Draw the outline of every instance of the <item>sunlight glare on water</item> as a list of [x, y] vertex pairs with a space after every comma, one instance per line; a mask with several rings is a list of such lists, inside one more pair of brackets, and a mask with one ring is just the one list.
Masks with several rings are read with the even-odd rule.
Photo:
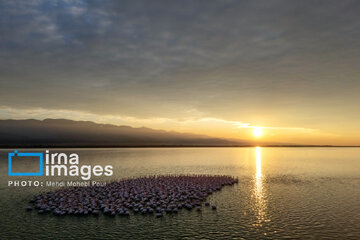
[[256, 147], [255, 150], [256, 169], [256, 173], [254, 179], [255, 184], [254, 189], [254, 200], [255, 204], [254, 205], [257, 218], [257, 221], [252, 225], [257, 226], [262, 226], [263, 221], [268, 221], [270, 220], [266, 220], [266, 200], [264, 194], [263, 184], [262, 165], [261, 151], [261, 147]]

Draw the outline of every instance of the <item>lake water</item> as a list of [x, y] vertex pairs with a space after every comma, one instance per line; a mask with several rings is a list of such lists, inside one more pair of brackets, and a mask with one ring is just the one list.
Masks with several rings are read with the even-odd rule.
[[[0, 239], [39, 239], [48, 238], [67, 239], [71, 238], [96, 239], [209, 239], [279, 239], [283, 238], [298, 239], [360, 239], [360, 148], [135, 148], [129, 149], [55, 149], [50, 151], [59, 152], [74, 152], [80, 155], [80, 165], [85, 164], [114, 165], [114, 173], [113, 177], [95, 177], [91, 180], [111, 180], [148, 175], [179, 174], [224, 174], [239, 177], [239, 184], [225, 187], [207, 198], [218, 207], [216, 211], [204, 207], [202, 212], [183, 210], [176, 214], [169, 214], [159, 219], [149, 215], [132, 215], [128, 218], [117, 216], [113, 218], [106, 216], [69, 216], [59, 217], [51, 214], [39, 215], [34, 211], [27, 213], [24, 209], [32, 196], [41, 192], [56, 189], [52, 187], [7, 187], [9, 180], [69, 180], [82, 180], [74, 177], [11, 177], [7, 175], [7, 153], [12, 150], [0, 149]], [[29, 148], [23, 152], [32, 152]]]

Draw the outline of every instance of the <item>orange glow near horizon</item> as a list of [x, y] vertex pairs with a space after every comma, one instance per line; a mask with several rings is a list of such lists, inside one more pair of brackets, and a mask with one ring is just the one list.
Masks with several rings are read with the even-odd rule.
[[130, 126], [136, 128], [146, 127], [158, 130], [173, 131], [181, 133], [187, 133], [205, 135], [211, 137], [237, 139], [244, 141], [259, 140], [269, 143], [316, 145], [360, 145], [360, 133], [356, 132], [351, 124], [344, 125], [344, 129], [333, 128], [329, 125], [324, 125], [320, 126], [279, 121], [281, 124], [263, 116], [259, 117], [260, 120], [255, 119], [243, 121], [237, 120], [237, 121], [213, 117], [203, 117], [189, 116], [183, 119], [173, 118], [161, 118], [157, 117], [149, 118], [136, 117], [132, 116], [112, 114], [98, 114], [87, 112], [63, 109], [59, 110], [40, 108], [32, 108], [31, 109], [0, 107], [0, 119], [35, 119], [42, 120], [46, 118], [58, 119], [63, 118], [78, 121], [91, 121], [100, 124], [111, 124], [119, 126]]

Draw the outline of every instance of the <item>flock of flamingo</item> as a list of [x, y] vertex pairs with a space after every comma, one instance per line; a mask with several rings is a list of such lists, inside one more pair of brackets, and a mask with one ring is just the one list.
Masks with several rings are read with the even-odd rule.
[[166, 213], [176, 213], [182, 209], [195, 209], [198, 211], [202, 211], [202, 204], [216, 211], [216, 205], [212, 205], [208, 202], [205, 202], [207, 197], [214, 192], [220, 190], [223, 186], [237, 184], [239, 179], [229, 176], [219, 175], [170, 175], [168, 176], [152, 176], [136, 178], [131, 178], [107, 183], [105, 186], [74, 187], [58, 189], [58, 190], [37, 195], [29, 201], [31, 204], [25, 209], [31, 211], [34, 207], [39, 214], [52, 213], [59, 216], [68, 215], [99, 215], [101, 212], [106, 215], [113, 216], [117, 215], [124, 216], [130, 216], [130, 211], [134, 214], [155, 214], [156, 217], [161, 217]]

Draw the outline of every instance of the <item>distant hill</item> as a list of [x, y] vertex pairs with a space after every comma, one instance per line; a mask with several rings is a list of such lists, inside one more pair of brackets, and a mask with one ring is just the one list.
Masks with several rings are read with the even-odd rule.
[[51, 119], [39, 120], [30, 119], [26, 120], [0, 120], [0, 147], [110, 147], [163, 146], [217, 146], [252, 145], [250, 141], [232, 140], [219, 138], [215, 138], [207, 136], [166, 131], [147, 128], [135, 128], [127, 126], [119, 126], [107, 124], [99, 124], [88, 121], [76, 121], [64, 119]]

